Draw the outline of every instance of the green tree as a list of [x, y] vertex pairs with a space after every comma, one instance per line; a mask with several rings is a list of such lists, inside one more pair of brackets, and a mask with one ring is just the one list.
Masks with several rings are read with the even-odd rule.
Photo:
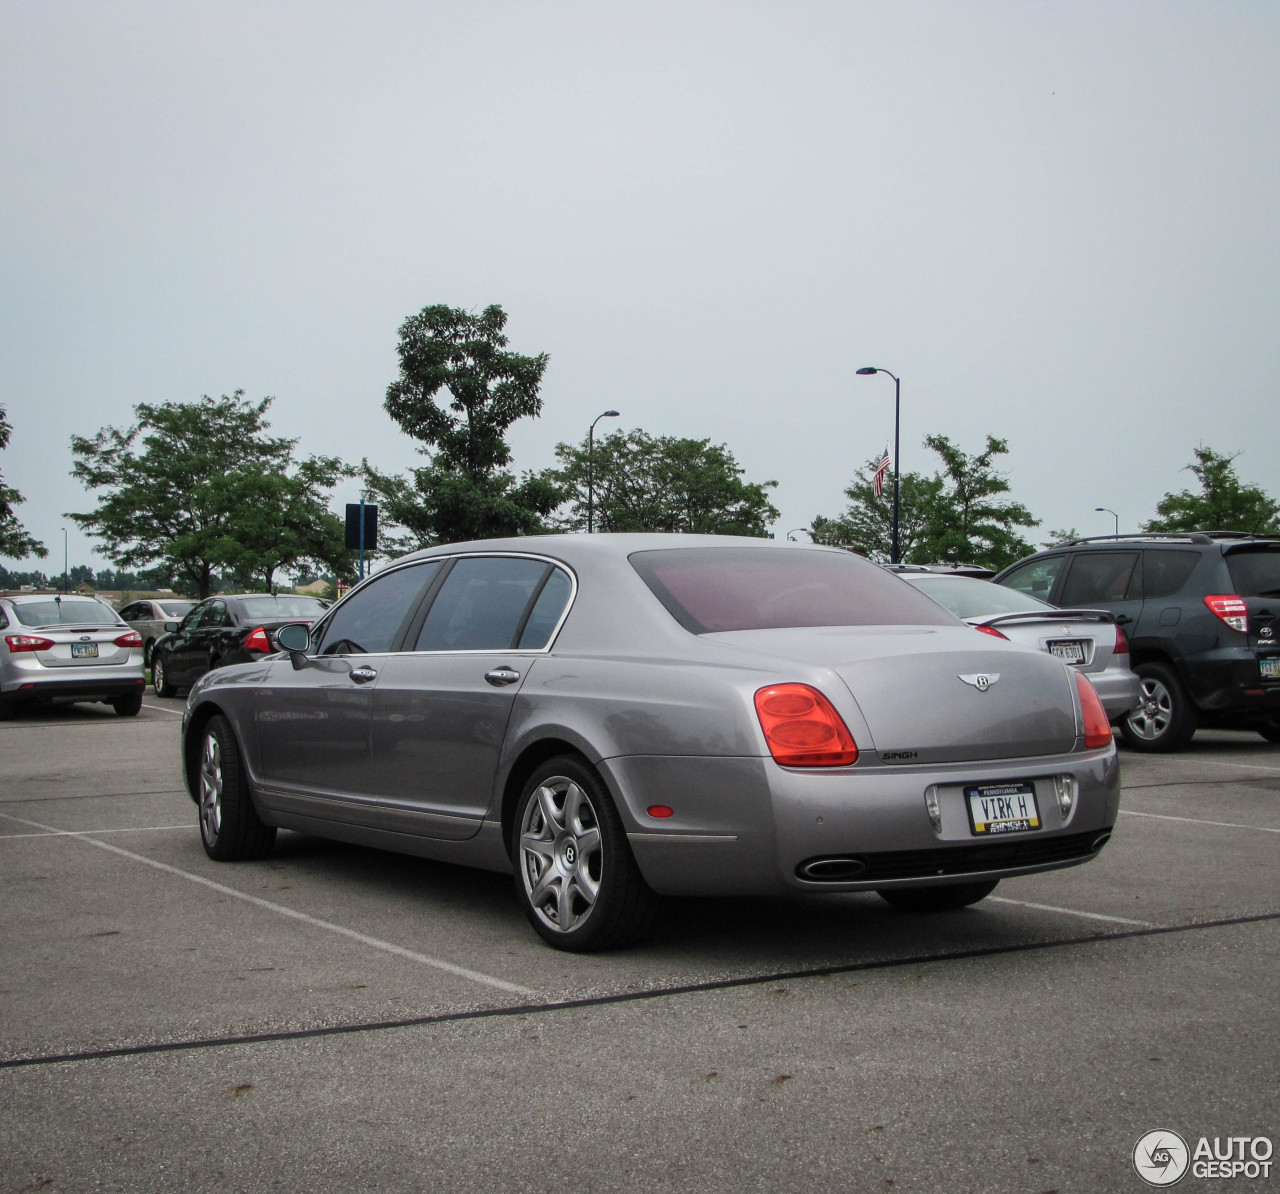
[[673, 532], [765, 536], [779, 512], [769, 501], [768, 490], [776, 487], [776, 481], [753, 483], [741, 480], [744, 471], [725, 445], [714, 445], [707, 439], [652, 437], [638, 429], [627, 432], [618, 431], [596, 441], [589, 460], [587, 439], [576, 445], [559, 443], [555, 452], [560, 466], [546, 476], [562, 490], [568, 508], [556, 524], [563, 530], [586, 530], [587, 523], [588, 474], [592, 477], [594, 527], [605, 532]]
[[[1016, 533], [1016, 528], [1040, 525], [1025, 506], [1002, 497], [1011, 487], [994, 466], [995, 458], [1008, 452], [1007, 441], [987, 435], [985, 451], [971, 456], [943, 436], [927, 436], [923, 443], [941, 458], [942, 470], [930, 478], [914, 473], [900, 475], [899, 494], [900, 559], [907, 563], [973, 563], [997, 570], [1033, 552], [1036, 548]], [[886, 483], [882, 497], [875, 498], [871, 482], [878, 458], [858, 470], [853, 484], [845, 491], [851, 505], [839, 519], [816, 518], [810, 531], [815, 541], [846, 547], [883, 563], [891, 558], [892, 486]]]
[[1048, 538], [1041, 546], [1045, 549], [1068, 544], [1082, 537], [1075, 528], [1066, 528], [1048, 531]]
[[134, 408], [136, 423], [124, 430], [106, 426], [92, 438], [72, 436], [73, 473], [89, 490], [101, 490], [95, 511], [67, 515], [103, 543], [105, 552], [120, 568], [151, 568], [153, 578], [204, 598], [211, 593], [217, 567], [262, 579], [269, 586], [275, 570], [299, 562], [350, 570], [350, 554], [340, 550], [343, 530], [320, 493], [347, 470], [333, 457], [312, 457], [297, 463], [292, 456], [297, 440], [267, 436], [269, 398], [252, 404], [237, 390], [233, 396], [188, 403], [140, 404]]
[[[23, 503], [24, 499], [18, 491], [6, 485], [0, 473], [0, 557], [17, 560], [32, 556], [43, 558], [48, 557], [48, 550], [44, 544], [29, 534], [15, 515], [13, 508]], [[0, 406], [0, 450], [7, 447], [11, 433], [11, 426], [7, 420], [5, 407]]]
[[[494, 304], [477, 314], [436, 304], [407, 319], [399, 328], [400, 375], [387, 389], [384, 408], [408, 435], [419, 441], [430, 463], [405, 475], [385, 475], [363, 462], [366, 489], [379, 503], [382, 526], [402, 528], [403, 534], [380, 535], [380, 554], [393, 554], [423, 546], [474, 539], [539, 533], [547, 529], [545, 519], [561, 500], [560, 491], [544, 477], [527, 474], [518, 480], [509, 469], [512, 454], [504, 438], [507, 428], [518, 419], [539, 416], [542, 406], [539, 391], [548, 355], [526, 356], [507, 350], [506, 313]], [[448, 401], [436, 401], [444, 391]]]
[[1240, 453], [1226, 456], [1202, 445], [1192, 451], [1196, 461], [1185, 468], [1199, 481], [1200, 493], [1187, 490], [1166, 494], [1156, 506], [1157, 517], [1144, 524], [1144, 530], [1150, 532], [1179, 532], [1219, 530], [1264, 534], [1280, 533], [1280, 506], [1258, 486], [1240, 482], [1233, 463]]

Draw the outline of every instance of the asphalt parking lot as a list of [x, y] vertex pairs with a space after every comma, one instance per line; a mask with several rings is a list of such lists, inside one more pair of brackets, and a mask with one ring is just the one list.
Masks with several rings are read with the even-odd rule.
[[[1198, 1137], [1277, 1137], [1277, 944], [1280, 940], [1280, 749], [1251, 734], [1203, 733], [1176, 757], [1122, 756], [1123, 807], [1113, 840], [1095, 864], [1008, 882], [977, 908], [933, 917], [897, 913], [873, 895], [670, 903], [654, 937], [630, 951], [578, 958], [545, 948], [519, 912], [507, 878], [284, 833], [271, 861], [221, 866], [206, 859], [176, 763], [180, 702], [149, 697], [138, 719], [119, 719], [103, 706], [76, 706], [0, 723], [0, 1190], [489, 1191], [1118, 1191], [1147, 1189], [1130, 1164], [1135, 1141], [1153, 1128]], [[1178, 1189], [1280, 1189], [1278, 1174], [1256, 1180], [1185, 1177]]]

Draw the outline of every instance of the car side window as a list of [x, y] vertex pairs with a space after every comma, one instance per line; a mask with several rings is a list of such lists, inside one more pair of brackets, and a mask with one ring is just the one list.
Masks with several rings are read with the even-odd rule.
[[1046, 602], [1067, 557], [1060, 555], [1056, 555], [1030, 561], [1006, 574], [999, 582], [1003, 586], [1032, 596]]
[[1079, 553], [1074, 558], [1057, 604], [1062, 607], [1079, 607], [1101, 602], [1119, 601], [1124, 599], [1138, 559], [1138, 552], [1105, 551]]
[[322, 629], [319, 655], [382, 653], [392, 650], [403, 626], [424, 591], [439, 570], [440, 563], [431, 561], [387, 571], [378, 575], [336, 608], [334, 613]]
[[571, 580], [563, 570], [556, 568], [547, 579], [539, 593], [520, 636], [518, 647], [525, 649], [539, 650], [546, 646], [564, 611], [572, 590]]
[[9, 622], [6, 612], [2, 609], [0, 609], [0, 629], [8, 628]]
[[530, 603], [550, 566], [543, 561], [509, 557], [468, 557], [455, 563], [433, 601], [415, 646], [416, 651], [480, 650], [500, 650], [515, 647]]
[[120, 611], [120, 618], [125, 621], [140, 620], [146, 616], [142, 611], [142, 605], [134, 604], [126, 607]]
[[230, 620], [227, 611], [227, 607], [225, 601], [213, 601], [206, 608], [199, 623], [199, 628], [218, 628], [230, 625]]
[[1170, 596], [1179, 591], [1193, 572], [1200, 558], [1197, 552], [1153, 549], [1143, 551], [1143, 595], [1149, 598], [1160, 598]]
[[207, 607], [202, 605], [198, 605], [191, 610], [182, 620], [179, 624], [178, 629], [179, 632], [185, 632], [194, 629], [198, 624]]

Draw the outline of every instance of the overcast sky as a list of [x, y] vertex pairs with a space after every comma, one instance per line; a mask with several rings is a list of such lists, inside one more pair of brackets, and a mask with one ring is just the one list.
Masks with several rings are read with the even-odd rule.
[[776, 479], [777, 535], [843, 509], [853, 469], [882, 450], [893, 429], [893, 381], [855, 376], [857, 366], [880, 365], [902, 376], [902, 470], [934, 471], [922, 437], [940, 432], [974, 453], [989, 433], [1008, 439], [1012, 492], [1051, 528], [1101, 533], [1148, 519], [1162, 494], [1194, 483], [1184, 468], [1197, 444], [1237, 453], [1240, 476], [1280, 496], [1280, 117], [1280, 3], [1224, 0], [864, 2], [502, 3], [85, 3], [3, 0], [0, 4], [1, 399], [14, 429], [0, 471], [27, 499], [18, 516], [52, 551], [43, 569], [59, 572], [66, 525], [72, 565], [107, 561], [63, 515], [94, 502], [71, 476], [70, 434], [130, 424], [133, 405], [233, 392], [275, 397], [272, 426], [302, 448], [398, 471], [415, 462], [414, 448], [382, 410], [401, 320], [426, 305], [504, 306], [513, 349], [549, 353], [542, 417], [511, 429], [517, 469], [540, 469], [610, 406], [623, 417], [600, 425], [725, 442], [753, 481]]

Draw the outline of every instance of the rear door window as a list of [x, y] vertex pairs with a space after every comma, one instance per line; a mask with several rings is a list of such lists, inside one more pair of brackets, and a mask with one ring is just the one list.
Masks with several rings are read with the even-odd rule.
[[1227, 566], [1231, 577], [1235, 594], [1242, 597], [1280, 597], [1280, 551], [1263, 549], [1231, 551], [1226, 557]]
[[570, 576], [557, 567], [546, 580], [520, 635], [518, 646], [523, 649], [538, 650], [546, 647], [568, 603], [572, 588]]
[[466, 557], [456, 561], [434, 599], [416, 642], [416, 651], [500, 650], [515, 647], [526, 624], [526, 613], [551, 565], [541, 560], [511, 557]]
[[1062, 554], [1038, 559], [1034, 559], [1010, 571], [999, 580], [1000, 585], [1029, 595], [1047, 602], [1066, 559]]
[[1062, 607], [1086, 607], [1102, 602], [1112, 602], [1125, 599], [1138, 558], [1138, 552], [1107, 551], [1079, 553], [1073, 558], [1071, 568], [1056, 603]]
[[1140, 591], [1133, 591], [1130, 595], [1148, 598], [1164, 598], [1177, 593], [1187, 581], [1200, 559], [1199, 554], [1191, 551], [1148, 549], [1143, 552], [1141, 583]]
[[439, 562], [432, 561], [386, 571], [378, 575], [336, 607], [332, 616], [322, 630], [319, 653], [323, 655], [385, 653], [394, 649], [401, 631], [417, 605], [419, 598], [439, 570]]

